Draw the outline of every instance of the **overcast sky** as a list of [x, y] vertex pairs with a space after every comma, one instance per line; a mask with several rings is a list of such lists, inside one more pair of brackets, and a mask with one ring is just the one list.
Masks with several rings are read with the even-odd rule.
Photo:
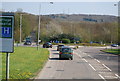
[[[36, 1], [32, 2], [12, 2], [12, 0], [8, 0], [10, 1], [8, 2], [4, 0], [4, 2], [2, 2], [2, 9], [5, 9], [3, 10], [13, 12], [17, 11], [18, 8], [22, 8], [24, 12], [32, 13], [33, 14], [37, 14], [38, 16], [39, 12], [39, 7], [41, 4], [40, 14], [58, 14], [62, 13], [67, 14], [91, 14], [106, 15], [113, 15], [117, 16], [118, 14], [118, 6], [114, 4], [118, 4], [117, 2], [119, 1], [115, 0], [117, 1], [114, 0], [107, 2], [108, 1], [104, 2], [90, 2], [91, 0], [87, 0], [87, 1], [85, 2], [70, 2], [71, 1], [67, 2], [57, 2], [53, 0], [54, 1], [53, 4], [50, 4], [50, 3], [46, 1], [47, 2], [39, 2], [41, 1], [35, 2]], [[88, 1], [90, 1], [88, 2], [87, 2]], [[113, 1], [115, 2], [112, 2]]]

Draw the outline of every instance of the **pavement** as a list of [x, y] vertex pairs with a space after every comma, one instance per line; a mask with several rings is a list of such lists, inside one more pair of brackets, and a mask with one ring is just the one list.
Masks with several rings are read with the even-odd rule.
[[56, 51], [56, 46], [53, 46], [53, 48], [48, 48], [48, 49], [50, 52], [49, 60], [48, 61], [42, 70], [35, 79], [92, 79], [97, 79], [105, 81], [108, 81], [108, 79], [115, 81], [119, 81], [120, 79], [119, 75], [118, 74], [118, 56], [116, 55], [108, 54], [100, 51], [100, 50], [105, 48], [100, 47], [79, 47], [78, 49], [74, 50], [74, 56], [73, 60], [65, 60], [67, 59], [60, 60], [59, 58], [58, 51]]

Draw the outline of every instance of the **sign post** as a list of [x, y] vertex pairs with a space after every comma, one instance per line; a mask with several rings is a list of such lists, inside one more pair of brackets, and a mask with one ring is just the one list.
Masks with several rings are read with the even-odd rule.
[[2, 47], [0, 50], [0, 52], [2, 52], [6, 53], [6, 80], [10, 79], [9, 78], [9, 57], [10, 53], [13, 53], [14, 51], [14, 40], [13, 36], [14, 22], [14, 14], [12, 13], [0, 13], [0, 40], [1, 44], [0, 42], [0, 47]]
[[6, 80], [10, 79], [9, 78], [9, 53], [7, 53], [6, 56]]

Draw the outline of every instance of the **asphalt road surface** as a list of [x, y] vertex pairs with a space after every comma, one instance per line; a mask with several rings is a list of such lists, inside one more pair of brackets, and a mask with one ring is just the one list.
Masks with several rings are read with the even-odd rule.
[[40, 72], [36, 78], [37, 79], [100, 79], [104, 81], [107, 81], [109, 79], [114, 79], [114, 81], [119, 81], [120, 79], [120, 77], [118, 75], [118, 56], [116, 55], [104, 53], [99, 50], [105, 49], [101, 47], [79, 47], [78, 49], [74, 50], [74, 59], [72, 60], [62, 59], [61, 61], [59, 58], [58, 51], [55, 50], [57, 49], [54, 45], [53, 48], [48, 48], [50, 52], [49, 60], [48, 61], [41, 72]]

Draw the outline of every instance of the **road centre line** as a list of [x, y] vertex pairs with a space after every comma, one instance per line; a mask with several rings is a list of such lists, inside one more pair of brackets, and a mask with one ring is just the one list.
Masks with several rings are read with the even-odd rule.
[[82, 53], [85, 54], [87, 53]]
[[89, 65], [95, 72], [96, 70], [90, 63]]
[[81, 58], [83, 57], [81, 55], [77, 55]]
[[100, 61], [96, 59], [93, 60], [96, 60], [99, 64], [100, 62]]
[[74, 52], [75, 54], [81, 58], [82, 58], [81, 55], [77, 54], [79, 53]]
[[92, 58], [94, 58], [90, 55], [87, 55]]
[[112, 76], [105, 76], [103, 77], [112, 78], [116, 78], [118, 77]]
[[97, 74], [105, 81], [106, 81], [104, 77], [100, 74]]
[[85, 59], [82, 59], [86, 62], [89, 62]]
[[[95, 72], [96, 70], [90, 63], [89, 65]], [[76, 55], [77, 55], [82, 58], [77, 52]], [[87, 60], [83, 59], [85, 62], [89, 62]]]
[[80, 51], [79, 51], [80, 53], [82, 52]]
[[[80, 55], [76, 53], [76, 55], [77, 55], [81, 58], [82, 58], [81, 55]], [[85, 62], [89, 62], [85, 59], [81, 59], [84, 60]]]
[[109, 68], [105, 65], [105, 64], [101, 64], [110, 71], [113, 71]]
[[119, 79], [120, 77], [120, 76], [116, 74], [114, 75], [117, 76]]
[[101, 74], [109, 74], [109, 75], [113, 73], [111, 72], [98, 72]]

